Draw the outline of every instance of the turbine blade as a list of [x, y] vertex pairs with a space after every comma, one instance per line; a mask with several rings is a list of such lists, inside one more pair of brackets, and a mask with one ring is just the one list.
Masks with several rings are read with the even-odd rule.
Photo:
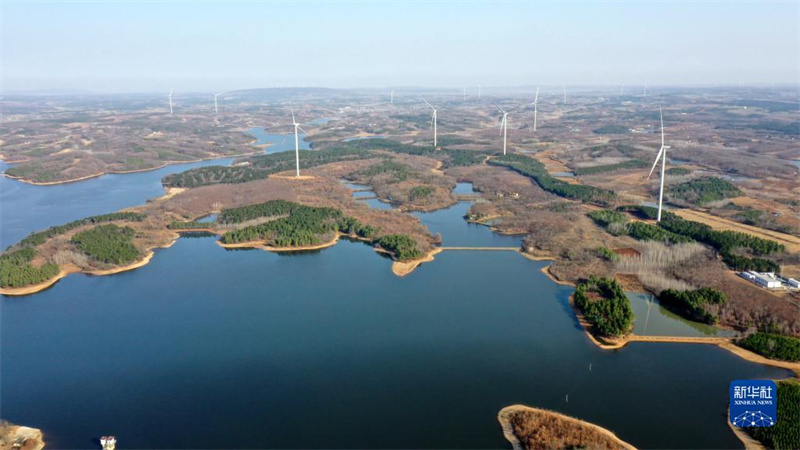
[[297, 125], [293, 111], [293, 108], [291, 108], [292, 121], [294, 125]]
[[537, 86], [535, 97], [534, 104], [538, 102], [539, 89]]
[[661, 128], [661, 142], [662, 148], [664, 147], [665, 143], [664, 132], [663, 117], [663, 113], [661, 107], [659, 107], [660, 114]]
[[435, 108], [428, 102], [426, 101], [428, 100], [423, 99], [423, 100], [429, 107], [435, 111]]
[[303, 129], [303, 128], [298, 125], [297, 124], [297, 128], [301, 131], [305, 133], [307, 133], [307, 131]]
[[648, 179], [651, 176], [659, 161], [661, 157], [664, 152], [665, 148], [662, 146], [659, 151], [652, 167], [648, 175]]

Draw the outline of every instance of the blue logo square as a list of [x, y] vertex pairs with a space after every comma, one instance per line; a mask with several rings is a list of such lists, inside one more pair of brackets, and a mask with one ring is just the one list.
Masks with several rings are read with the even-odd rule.
[[775, 382], [771, 380], [735, 380], [730, 383], [729, 402], [729, 420], [731, 424], [740, 427], [772, 427], [777, 421], [777, 388]]

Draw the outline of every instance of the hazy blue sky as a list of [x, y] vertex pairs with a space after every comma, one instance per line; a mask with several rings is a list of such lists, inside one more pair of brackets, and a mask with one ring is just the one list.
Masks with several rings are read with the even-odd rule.
[[2, 3], [2, 78], [4, 90], [55, 89], [84, 89], [98, 92], [119, 91], [165, 91], [174, 85], [177, 91], [231, 89], [285, 84], [339, 87], [417, 85], [430, 86], [564, 84], [687, 84], [800, 83], [800, 3], [796, 2], [471, 2], [104, 2], [8, 2]]

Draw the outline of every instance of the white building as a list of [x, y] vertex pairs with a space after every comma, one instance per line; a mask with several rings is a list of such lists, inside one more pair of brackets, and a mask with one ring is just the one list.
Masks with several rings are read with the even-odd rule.
[[761, 273], [752, 271], [748, 271], [746, 272], [741, 272], [740, 276], [762, 287], [769, 289], [776, 289], [782, 287], [783, 283], [774, 273], [770, 272], [765, 272]]

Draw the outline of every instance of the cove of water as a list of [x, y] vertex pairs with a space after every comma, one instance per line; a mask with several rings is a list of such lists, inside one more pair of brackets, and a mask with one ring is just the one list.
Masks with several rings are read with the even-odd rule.
[[[263, 151], [267, 154], [271, 154], [291, 150], [295, 150], [294, 133], [278, 134], [273, 134], [269, 133], [263, 128], [251, 128], [247, 133], [253, 136], [257, 140], [252, 145], [257, 146], [269, 144]], [[311, 150], [311, 144], [306, 139], [306, 133], [299, 133], [299, 149], [304, 150]]]
[[652, 294], [627, 292], [626, 294], [630, 300], [635, 317], [634, 333], [641, 335], [670, 336], [686, 336], [707, 337], [716, 336], [720, 337], [735, 336], [736, 332], [731, 330], [727, 330], [701, 323], [688, 320], [678, 315], [661, 305], [658, 300]]
[[[224, 250], [210, 237], [185, 237], [168, 249], [158, 250], [150, 265], [113, 276], [70, 275], [48, 290], [31, 296], [0, 298], [0, 388], [4, 419], [44, 430], [50, 448], [92, 448], [98, 435], [115, 434], [121, 448], [509, 448], [495, 417], [501, 407], [518, 403], [551, 409], [602, 425], [639, 448], [742, 448], [726, 424], [728, 385], [733, 378], [785, 378], [790, 372], [748, 362], [714, 346], [634, 343], [618, 351], [604, 351], [592, 345], [577, 323], [567, 300], [573, 289], [553, 283], [540, 272], [547, 262], [531, 261], [512, 251], [444, 251], [405, 278], [393, 276], [389, 259], [380, 257], [366, 244], [344, 240], [325, 250], [280, 255], [259, 250]], [[442, 233], [445, 246], [519, 246], [519, 237], [494, 235], [489, 228], [463, 222], [469, 202], [459, 202], [448, 209], [415, 215], [435, 233]], [[56, 195], [71, 185], [48, 187]]]
[[[232, 157], [193, 163], [168, 165], [157, 170], [125, 174], [109, 174], [77, 182], [50, 186], [37, 186], [0, 176], [0, 248], [5, 248], [19, 241], [30, 233], [93, 215], [115, 212], [121, 209], [144, 204], [147, 199], [163, 196], [164, 190], [160, 180], [165, 176], [198, 167], [214, 165], [231, 165]], [[9, 165], [0, 162], [0, 170], [5, 170]]]

